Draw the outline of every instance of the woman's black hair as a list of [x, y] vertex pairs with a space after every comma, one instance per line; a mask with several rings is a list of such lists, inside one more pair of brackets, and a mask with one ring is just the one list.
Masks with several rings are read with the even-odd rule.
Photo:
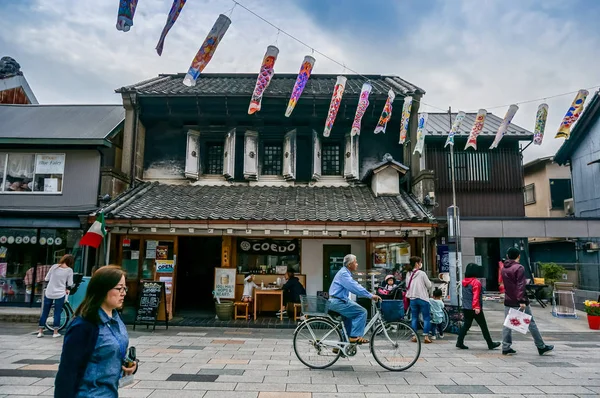
[[465, 277], [468, 278], [474, 278], [481, 277], [481, 269], [482, 267], [477, 264], [473, 263], [469, 263], [466, 268], [465, 273]]
[[85, 296], [82, 302], [75, 312], [75, 316], [80, 316], [93, 323], [100, 323], [99, 311], [109, 291], [116, 287], [124, 276], [127, 274], [118, 266], [111, 265], [102, 267], [97, 270], [91, 278], [87, 288]]

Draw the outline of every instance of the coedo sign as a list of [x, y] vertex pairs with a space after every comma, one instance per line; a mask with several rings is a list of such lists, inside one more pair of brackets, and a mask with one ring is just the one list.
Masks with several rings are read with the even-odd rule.
[[297, 255], [299, 252], [299, 243], [298, 239], [288, 240], [280, 240], [264, 239], [258, 240], [242, 239], [238, 239], [238, 250], [243, 253], [269, 255]]

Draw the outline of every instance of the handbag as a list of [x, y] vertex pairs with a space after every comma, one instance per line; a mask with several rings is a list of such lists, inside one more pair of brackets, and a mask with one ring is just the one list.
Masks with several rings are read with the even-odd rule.
[[506, 318], [503, 325], [508, 328], [523, 334], [527, 334], [532, 317], [532, 316], [522, 311], [512, 308], [511, 307]]
[[410, 300], [407, 296], [407, 292], [408, 292], [412, 283], [412, 281], [417, 271], [413, 271], [415, 272], [412, 272], [411, 277], [407, 286], [406, 292], [405, 292], [403, 296], [404, 310], [407, 311], [410, 305]]

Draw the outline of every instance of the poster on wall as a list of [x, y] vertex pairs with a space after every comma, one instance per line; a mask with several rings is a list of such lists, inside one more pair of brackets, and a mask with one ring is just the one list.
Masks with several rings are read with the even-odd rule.
[[220, 298], [231, 299], [235, 298], [236, 268], [215, 268], [215, 279], [214, 283], [215, 289], [215, 295]]
[[450, 272], [449, 251], [449, 247], [446, 245], [438, 245], [437, 248], [437, 254], [439, 273], [446, 273]]
[[36, 154], [35, 174], [63, 174], [64, 170], [65, 158], [65, 154]]
[[168, 246], [156, 246], [156, 259], [159, 260], [167, 260], [168, 258]]
[[156, 257], [156, 249], [147, 249], [146, 252], [145, 258], [148, 259], [155, 259]]
[[160, 278], [159, 276], [159, 281], [165, 283], [166, 294], [168, 295], [172, 294], [172, 280], [173, 278], [169, 276], [170, 277], [161, 276]]
[[156, 260], [156, 272], [159, 273], [173, 273], [174, 271], [174, 261], [172, 260]]
[[5, 278], [7, 274], [7, 263], [0, 263], [0, 276], [1, 278]]
[[238, 253], [244, 253], [258, 255], [274, 255], [278, 256], [295, 255], [299, 254], [299, 239], [285, 240], [261, 239], [243, 239], [238, 238]]
[[399, 262], [402, 264], [408, 264], [410, 261], [411, 253], [411, 249], [410, 244], [406, 243], [407, 244], [401, 244], [399, 248]]
[[385, 268], [387, 264], [387, 254], [385, 250], [380, 250], [375, 252], [374, 253], [374, 262], [373, 260], [374, 267], [383, 268], [381, 267]]

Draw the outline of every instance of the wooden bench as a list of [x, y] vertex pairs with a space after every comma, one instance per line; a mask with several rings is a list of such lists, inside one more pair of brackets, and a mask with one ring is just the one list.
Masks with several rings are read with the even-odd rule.
[[[234, 305], [234, 318], [235, 320], [239, 319], [243, 319], [248, 320], [249, 318], [249, 302], [235, 302]], [[238, 307], [242, 307], [242, 312], [245, 307], [245, 315], [243, 311], [240, 315], [238, 312]]]

